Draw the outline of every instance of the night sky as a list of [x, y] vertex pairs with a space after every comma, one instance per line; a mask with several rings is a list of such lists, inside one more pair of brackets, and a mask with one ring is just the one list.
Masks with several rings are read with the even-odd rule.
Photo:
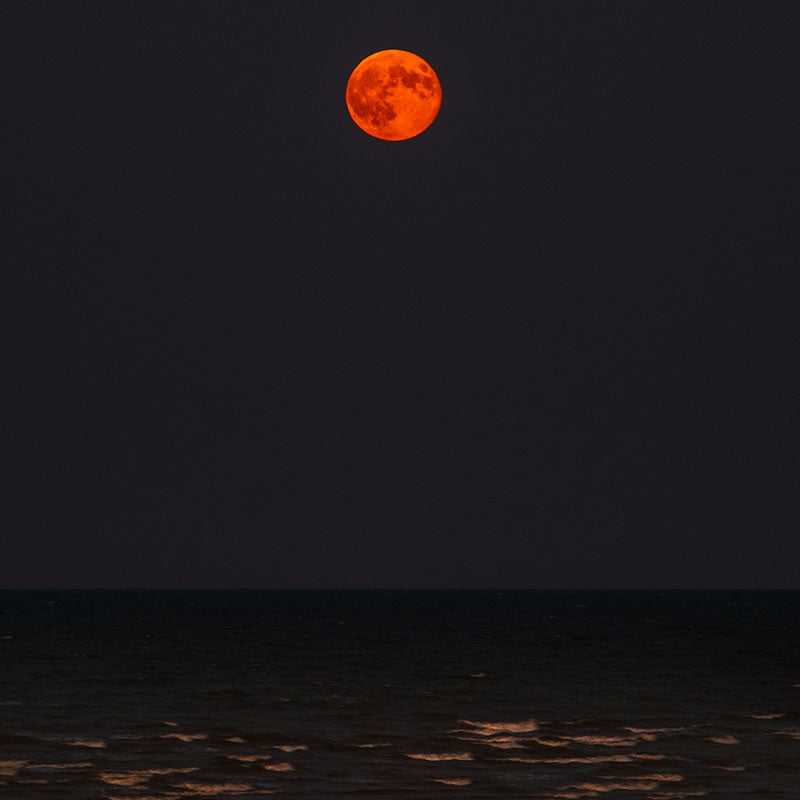
[[[800, 279], [798, 275], [798, 4], [718, 2], [33, 2], [3, 4], [3, 193], [10, 202], [2, 228], [7, 463], [0, 544], [0, 587], [394, 587], [599, 588], [800, 587]], [[443, 85], [442, 111], [428, 131], [403, 143], [367, 137], [348, 117], [343, 94], [351, 70], [368, 54], [388, 47], [412, 50], [433, 65]]]

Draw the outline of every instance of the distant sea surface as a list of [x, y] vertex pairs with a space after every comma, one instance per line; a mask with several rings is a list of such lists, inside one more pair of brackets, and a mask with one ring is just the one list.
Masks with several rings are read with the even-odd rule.
[[623, 798], [627, 800], [679, 798], [800, 798], [800, 593], [727, 592], [341, 591], [218, 591], [126, 592], [0, 591], [0, 797], [75, 799], [259, 798], [274, 794], [288, 798]]

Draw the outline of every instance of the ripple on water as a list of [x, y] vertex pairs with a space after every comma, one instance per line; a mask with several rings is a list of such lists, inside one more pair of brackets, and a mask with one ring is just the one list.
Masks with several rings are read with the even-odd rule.
[[569, 737], [563, 737], [569, 741], [579, 744], [613, 747], [630, 747], [635, 746], [640, 740], [653, 741], [658, 738], [651, 734], [642, 734], [635, 737], [623, 737], [611, 736], [589, 735]]
[[587, 782], [558, 787], [563, 790], [572, 790], [603, 793], [613, 791], [651, 791], [658, 788], [658, 783], [653, 781], [629, 781], [631, 782], [603, 783]]
[[217, 784], [213, 783], [191, 782], [184, 782], [175, 786], [175, 788], [187, 790], [191, 795], [210, 796], [251, 793], [254, 788], [252, 785], [243, 783], [225, 783]]
[[780, 731], [774, 731], [773, 735], [785, 736], [796, 740], [800, 741], [800, 731], [794, 730], [784, 730]]
[[201, 769], [198, 767], [171, 767], [169, 768], [153, 768], [112, 772], [102, 772], [98, 774], [99, 779], [104, 782], [112, 785], [133, 786], [137, 786], [150, 780], [153, 776], [160, 775], [185, 774], [196, 772]]
[[[472, 732], [480, 735], [487, 736], [500, 732], [519, 733], [532, 732], [539, 729], [539, 724], [536, 720], [530, 719], [518, 722], [483, 722], [461, 719], [457, 721], [461, 724], [472, 726], [473, 730], [468, 732]], [[453, 731], [456, 732], [465, 732], [463, 731]]]
[[429, 761], [469, 761], [473, 760], [472, 754], [468, 752], [455, 752], [453, 753], [410, 753], [404, 754], [407, 758]]
[[168, 739], [175, 739], [183, 742], [187, 742], [203, 740], [208, 738], [208, 735], [204, 733], [200, 733], [190, 734], [174, 732], [175, 733], [162, 734], [157, 738]]
[[27, 760], [2, 760], [0, 763], [0, 776], [5, 777], [14, 777], [18, 772], [18, 771], [29, 763]]
[[712, 769], [717, 769], [730, 772], [741, 772], [747, 769], [743, 766], [710, 765]]
[[722, 734], [715, 736], [707, 737], [706, 740], [713, 743], [729, 745], [737, 744], [741, 741], [732, 735], [728, 734]]
[[667, 782], [680, 782], [684, 780], [684, 776], [677, 773], [654, 773], [652, 774], [634, 776], [630, 776], [630, 780], [650, 781]]
[[247, 763], [258, 762], [272, 759], [272, 756], [268, 754], [224, 754], [223, 758], [239, 762]]
[[575, 757], [528, 758], [530, 757], [508, 757], [496, 760], [503, 761], [525, 763], [552, 764], [589, 764], [612, 763], [629, 763], [633, 761], [633, 756], [625, 754], [618, 754], [616, 755]]

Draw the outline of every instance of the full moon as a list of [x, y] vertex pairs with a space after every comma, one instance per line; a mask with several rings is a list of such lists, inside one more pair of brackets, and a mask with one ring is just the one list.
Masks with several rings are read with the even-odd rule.
[[352, 72], [346, 87], [346, 103], [353, 121], [365, 132], [379, 139], [394, 141], [409, 139], [419, 134], [429, 127], [439, 112], [442, 98], [441, 85], [435, 72], [424, 59], [408, 51], [392, 49], [377, 52], [362, 60]]

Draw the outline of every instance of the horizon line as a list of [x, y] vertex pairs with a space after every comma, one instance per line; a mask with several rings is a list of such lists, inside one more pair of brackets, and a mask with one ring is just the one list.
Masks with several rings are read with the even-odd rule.
[[482, 587], [468, 586], [460, 587], [356, 586], [329, 586], [325, 587], [295, 586], [266, 587], [262, 586], [198, 586], [69, 586], [57, 585], [51, 586], [35, 585], [31, 586], [0, 586], [0, 591], [53, 591], [76, 592], [270, 592], [478, 592], [486, 593], [521, 592], [676, 592], [800, 592], [800, 586], [786, 586], [766, 587], [762, 586], [690, 587], [660, 586], [619, 587], [611, 586], [571, 587]]

